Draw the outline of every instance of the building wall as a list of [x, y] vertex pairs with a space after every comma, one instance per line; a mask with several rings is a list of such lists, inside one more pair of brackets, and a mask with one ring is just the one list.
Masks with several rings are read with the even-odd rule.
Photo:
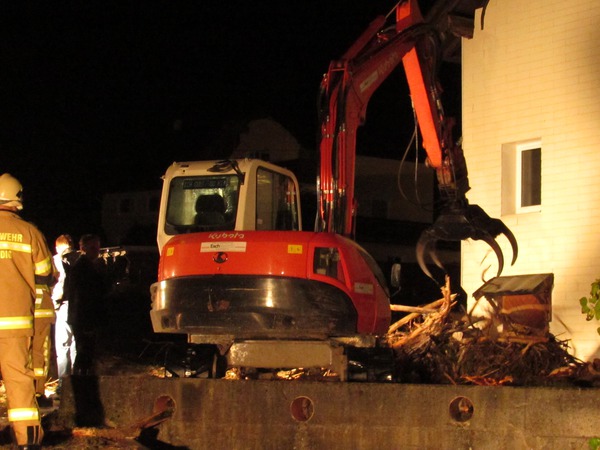
[[239, 139], [239, 144], [232, 154], [231, 158], [241, 158], [246, 157], [266, 159], [270, 161], [286, 161], [298, 159], [301, 152], [301, 146], [297, 139], [279, 123], [269, 118], [250, 120], [245, 131], [240, 134]]
[[[570, 2], [555, 0], [491, 0], [486, 11], [484, 29], [480, 29], [480, 11], [473, 40], [463, 40], [463, 142], [472, 188], [468, 195], [469, 202], [481, 205], [492, 217], [500, 217], [513, 231], [519, 243], [519, 258], [513, 267], [507, 261], [503, 275], [554, 272], [552, 333], [560, 339], [568, 339], [575, 355], [585, 360], [599, 355], [600, 337], [596, 332], [599, 322], [587, 322], [580, 311], [579, 298], [589, 294], [591, 282], [600, 277], [600, 244], [598, 231], [600, 190], [600, 51], [600, 2], [593, 0]], [[502, 215], [502, 183], [507, 181], [502, 169], [501, 154], [504, 146], [533, 139], [541, 139], [542, 157], [542, 204], [540, 212]], [[496, 271], [495, 257], [484, 243], [468, 241], [462, 244], [462, 285], [469, 294], [479, 287], [486, 267], [491, 266], [484, 279], [489, 279]], [[504, 255], [511, 256], [510, 245], [502, 239]]]

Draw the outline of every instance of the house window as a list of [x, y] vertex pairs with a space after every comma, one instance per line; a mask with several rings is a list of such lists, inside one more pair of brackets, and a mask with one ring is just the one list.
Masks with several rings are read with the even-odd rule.
[[541, 193], [542, 187], [541, 172], [542, 152], [541, 141], [535, 140], [519, 143], [510, 143], [502, 146], [502, 214], [515, 214], [541, 211]]
[[516, 213], [536, 212], [541, 210], [541, 143], [537, 141], [517, 145], [516, 150], [517, 174], [516, 178], [517, 182]]
[[541, 147], [537, 146], [519, 146], [517, 158], [518, 164], [517, 170], [519, 174], [518, 178], [519, 182], [518, 190], [520, 198], [518, 208], [519, 212], [527, 212], [532, 209], [539, 212], [541, 204]]

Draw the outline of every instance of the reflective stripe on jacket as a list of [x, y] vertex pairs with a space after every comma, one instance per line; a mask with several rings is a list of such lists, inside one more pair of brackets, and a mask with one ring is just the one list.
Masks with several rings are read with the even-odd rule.
[[56, 316], [53, 303], [49, 287], [45, 285], [36, 284], [36, 288], [35, 307], [34, 316], [35, 320], [47, 320], [54, 324]]
[[17, 316], [15, 317], [0, 317], [0, 330], [6, 330], [29, 329], [33, 329], [33, 316]]

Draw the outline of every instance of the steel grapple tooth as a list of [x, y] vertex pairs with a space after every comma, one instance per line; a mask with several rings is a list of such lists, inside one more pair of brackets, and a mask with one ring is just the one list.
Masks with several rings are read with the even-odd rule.
[[417, 243], [416, 250], [416, 256], [417, 262], [419, 266], [423, 273], [433, 280], [436, 281], [431, 273], [428, 269], [425, 262], [425, 256], [430, 254], [430, 246], [432, 242], [430, 238], [432, 233], [428, 233], [431, 229], [424, 231], [421, 235]]
[[[500, 235], [504, 235], [511, 245], [513, 256], [511, 261], [511, 265], [514, 265], [518, 256], [518, 245], [515, 237], [511, 230], [499, 219], [492, 218], [478, 205], [468, 205], [467, 210], [468, 216], [475, 230], [473, 239], [482, 239], [489, 243], [489, 242], [485, 237], [486, 234], [494, 239]], [[479, 236], [481, 232], [481, 238]]]
[[488, 235], [481, 238], [483, 240], [493, 249], [498, 261], [498, 269], [497, 276], [500, 276], [503, 270], [504, 266], [504, 257], [501, 249], [498, 243], [492, 237]]

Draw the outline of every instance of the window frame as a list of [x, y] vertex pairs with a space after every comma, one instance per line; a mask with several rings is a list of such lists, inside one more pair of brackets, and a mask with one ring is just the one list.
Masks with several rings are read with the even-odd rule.
[[[542, 196], [543, 186], [542, 182], [543, 158], [542, 138], [533, 138], [526, 140], [502, 144], [501, 151], [501, 211], [502, 215], [523, 214], [542, 211]], [[539, 170], [536, 186], [539, 186], [539, 195], [540, 203], [535, 205], [526, 206], [522, 206], [522, 198], [523, 188], [522, 177], [523, 171], [522, 160], [523, 152], [539, 149], [540, 153]]]

